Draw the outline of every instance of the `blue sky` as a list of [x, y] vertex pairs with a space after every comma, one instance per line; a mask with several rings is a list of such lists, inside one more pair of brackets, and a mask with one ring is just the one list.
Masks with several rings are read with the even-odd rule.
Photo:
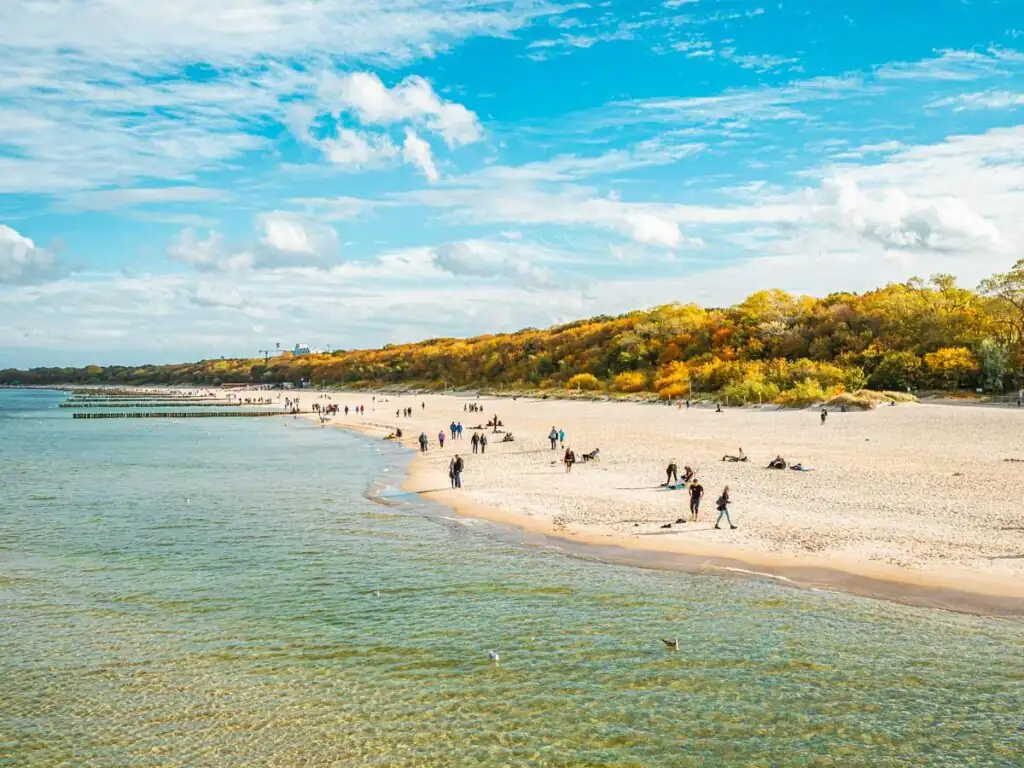
[[255, 353], [276, 343], [352, 348], [438, 336], [512, 330], [675, 301], [722, 305], [770, 287], [815, 294], [868, 288], [913, 276], [950, 271], [968, 286], [1024, 257], [1024, 5], [1018, 0], [962, 2], [750, 2], [739, 0], [560, 2], [553, 0], [175, 0], [70, 0], [61, 4], [5, 0], [0, 10], [0, 247], [0, 366], [163, 362]]

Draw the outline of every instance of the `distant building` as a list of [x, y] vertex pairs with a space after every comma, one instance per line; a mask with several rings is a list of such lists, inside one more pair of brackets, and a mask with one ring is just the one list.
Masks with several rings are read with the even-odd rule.
[[306, 344], [297, 343], [293, 350], [293, 356], [302, 356], [307, 355], [312, 353], [310, 346]]

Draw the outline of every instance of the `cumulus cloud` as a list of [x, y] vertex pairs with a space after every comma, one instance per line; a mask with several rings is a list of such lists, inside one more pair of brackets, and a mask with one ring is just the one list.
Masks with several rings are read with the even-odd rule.
[[48, 250], [36, 247], [35, 243], [9, 226], [0, 225], [0, 284], [30, 283], [44, 281], [59, 276], [60, 272], [55, 255]]
[[183, 294], [187, 301], [199, 307], [216, 308], [239, 309], [245, 305], [245, 301], [241, 293], [235, 288], [226, 289], [203, 282], [190, 289], [184, 290]]
[[389, 90], [377, 75], [365, 72], [358, 72], [340, 76], [326, 75], [319, 89], [319, 99], [333, 111], [353, 113], [363, 124], [388, 125], [399, 123], [413, 123], [441, 136], [449, 147], [472, 143], [482, 138], [482, 132], [477, 116], [461, 104], [441, 99], [427, 80], [417, 76], [410, 76]]
[[531, 249], [516, 243], [475, 240], [467, 240], [445, 244], [436, 248], [434, 252], [434, 262], [438, 268], [453, 275], [464, 277], [491, 278], [505, 278], [524, 288], [540, 288], [551, 287], [556, 283], [549, 269], [538, 266], [530, 261]]
[[339, 129], [338, 135], [334, 138], [324, 140], [320, 145], [326, 157], [335, 167], [354, 171], [384, 166], [394, 159], [398, 154], [398, 149], [387, 135], [362, 132], [349, 129]]
[[[339, 249], [337, 232], [330, 226], [295, 214], [282, 212], [260, 214], [257, 221], [261, 234], [260, 242], [264, 249], [269, 252], [260, 259], [261, 263], [271, 266], [278, 266], [282, 264], [323, 266], [336, 258]], [[276, 254], [280, 258], [267, 258], [272, 254]]]
[[407, 128], [403, 145], [403, 157], [406, 162], [419, 168], [428, 181], [432, 183], [438, 181], [439, 175], [434, 162], [430, 145], [412, 130]]
[[853, 232], [886, 246], [911, 249], [954, 250], [975, 247], [996, 247], [1001, 241], [1000, 232], [994, 223], [974, 211], [961, 199], [948, 195], [929, 198], [911, 197], [900, 189], [891, 188], [874, 195], [866, 194], [853, 179], [834, 177], [824, 181], [820, 189], [811, 193], [809, 199], [813, 218]]
[[219, 232], [211, 231], [203, 238], [192, 228], [185, 228], [167, 248], [167, 255], [170, 260], [188, 264], [202, 271], [243, 272], [255, 269], [269, 269], [285, 267], [329, 267], [336, 261], [339, 249], [337, 233], [332, 227], [295, 214], [283, 212], [272, 212], [259, 215], [256, 220], [257, 235], [251, 242], [241, 245], [231, 245]]

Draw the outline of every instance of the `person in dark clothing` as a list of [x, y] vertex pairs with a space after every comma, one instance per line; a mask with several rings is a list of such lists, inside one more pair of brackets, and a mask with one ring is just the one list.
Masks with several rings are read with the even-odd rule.
[[677, 465], [675, 459], [671, 459], [666, 469], [667, 478], [665, 485], [668, 486], [678, 482], [678, 478]]
[[692, 521], [697, 521], [699, 512], [700, 503], [704, 493], [704, 487], [695, 479], [689, 490], [690, 497], [689, 506]]
[[480, 436], [476, 433], [474, 433], [471, 439], [472, 451], [474, 454], [478, 453], [480, 440]]
[[551, 450], [556, 450], [558, 447], [558, 441], [559, 435], [558, 430], [553, 426], [548, 436], [551, 446]]
[[480, 451], [481, 454], [485, 453], [487, 444], [487, 438], [485, 434], [481, 434], [479, 439]]
[[421, 434], [419, 437], [419, 442], [421, 450], [421, 453], [426, 453], [428, 445], [428, 438], [425, 432], [421, 432]]
[[828, 410], [823, 408], [821, 411], [821, 415], [820, 416], [821, 420], [821, 424], [824, 426], [826, 422], [828, 415]]
[[464, 463], [462, 458], [457, 453], [450, 464], [450, 476], [452, 484], [452, 488], [461, 488], [461, 476], [464, 469]]
[[729, 492], [730, 488], [726, 485], [717, 501], [716, 506], [719, 514], [716, 520], [715, 529], [719, 529], [721, 520], [724, 517], [733, 531], [738, 527], [733, 524], [729, 512], [729, 506], [731, 500]]

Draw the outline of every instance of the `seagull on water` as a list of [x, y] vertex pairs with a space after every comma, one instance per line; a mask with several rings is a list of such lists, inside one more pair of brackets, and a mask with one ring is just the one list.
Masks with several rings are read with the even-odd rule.
[[662, 641], [666, 647], [670, 650], [675, 651], [679, 651], [679, 641], [677, 636], [673, 639], [662, 639]]
[[497, 649], [492, 649], [488, 655], [490, 660], [496, 663], [500, 662], [500, 657]]

